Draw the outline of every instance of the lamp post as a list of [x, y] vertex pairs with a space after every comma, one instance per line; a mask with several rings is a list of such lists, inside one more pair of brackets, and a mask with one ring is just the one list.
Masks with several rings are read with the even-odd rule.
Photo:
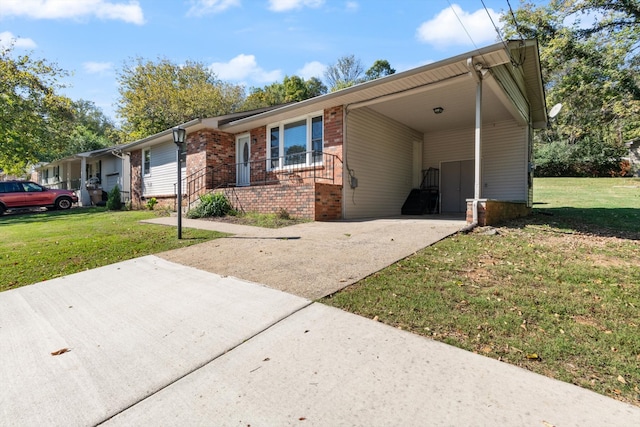
[[178, 179], [177, 186], [177, 221], [178, 219], [177, 227], [178, 239], [182, 239], [182, 190], [181, 161], [182, 148], [186, 138], [186, 130], [182, 127], [179, 126], [172, 129], [173, 131], [173, 138], [174, 142], [177, 146], [177, 175]]

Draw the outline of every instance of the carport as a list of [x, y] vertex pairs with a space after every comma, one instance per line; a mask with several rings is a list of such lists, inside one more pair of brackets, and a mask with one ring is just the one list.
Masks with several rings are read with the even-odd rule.
[[411, 188], [419, 188], [426, 170], [432, 168], [438, 171], [439, 213], [466, 213], [469, 222], [478, 222], [478, 203], [484, 211], [488, 201], [518, 204], [530, 209], [532, 202], [532, 130], [546, 126], [546, 110], [536, 41], [529, 40], [502, 43], [403, 73], [394, 80], [392, 76], [367, 90], [366, 99], [345, 104], [345, 175], [344, 218], [357, 218], [372, 212], [378, 215], [395, 213], [405, 200]]

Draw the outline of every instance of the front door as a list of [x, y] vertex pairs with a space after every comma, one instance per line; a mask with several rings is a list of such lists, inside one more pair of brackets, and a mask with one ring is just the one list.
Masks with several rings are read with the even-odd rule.
[[236, 184], [239, 186], [246, 186], [250, 185], [250, 136], [238, 137], [236, 151], [237, 155], [237, 175]]

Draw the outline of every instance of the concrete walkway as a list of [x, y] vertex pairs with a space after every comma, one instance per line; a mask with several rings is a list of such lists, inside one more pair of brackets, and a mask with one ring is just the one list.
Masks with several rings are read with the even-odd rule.
[[572, 385], [563, 383], [370, 320], [256, 283], [203, 271], [152, 255], [0, 293], [0, 425], [16, 426], [137, 425], [162, 426], [214, 425], [219, 426], [397, 426], [452, 425], [479, 426], [640, 426], [640, 409]]

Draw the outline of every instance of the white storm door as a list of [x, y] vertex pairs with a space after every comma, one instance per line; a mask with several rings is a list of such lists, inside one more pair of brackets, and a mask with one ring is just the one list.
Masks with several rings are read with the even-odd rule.
[[236, 184], [239, 186], [246, 186], [250, 185], [250, 136], [245, 136], [237, 138], [236, 151], [237, 159]]

